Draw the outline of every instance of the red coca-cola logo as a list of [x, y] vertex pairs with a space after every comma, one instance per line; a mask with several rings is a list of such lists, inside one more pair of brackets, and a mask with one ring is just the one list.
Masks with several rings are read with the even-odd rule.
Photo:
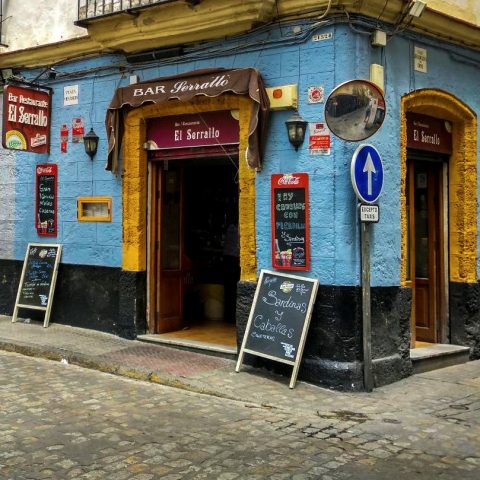
[[36, 171], [38, 175], [45, 174], [52, 174], [53, 172], [53, 167], [49, 166], [50, 167], [37, 167]]
[[300, 182], [300, 177], [298, 177], [291, 175], [284, 175], [283, 177], [279, 178], [278, 183], [278, 185], [298, 185]]

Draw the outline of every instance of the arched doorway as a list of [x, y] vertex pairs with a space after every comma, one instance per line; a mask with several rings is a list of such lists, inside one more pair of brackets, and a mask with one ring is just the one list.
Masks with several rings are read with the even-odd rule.
[[[401, 197], [402, 253], [401, 276], [402, 284], [412, 288], [411, 343], [413, 348], [418, 340], [433, 343], [450, 343], [450, 333], [449, 288], [450, 282], [472, 283], [477, 281], [477, 193], [476, 116], [472, 110], [451, 94], [437, 90], [426, 89], [413, 92], [402, 98], [401, 153]], [[438, 148], [442, 141], [438, 128], [445, 128], [452, 144], [446, 148]], [[428, 126], [429, 122], [437, 127]]]

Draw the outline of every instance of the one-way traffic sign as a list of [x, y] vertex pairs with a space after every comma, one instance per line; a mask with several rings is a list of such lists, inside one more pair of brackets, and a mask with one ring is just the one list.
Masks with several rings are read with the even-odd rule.
[[356, 195], [360, 201], [367, 203], [374, 203], [378, 198], [382, 190], [383, 184], [383, 166], [380, 155], [373, 145], [361, 144], [355, 151], [352, 158], [351, 167], [351, 181]]

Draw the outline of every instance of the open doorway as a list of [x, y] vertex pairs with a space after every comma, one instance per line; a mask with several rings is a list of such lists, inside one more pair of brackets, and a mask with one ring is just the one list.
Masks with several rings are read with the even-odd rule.
[[240, 276], [238, 238], [238, 159], [230, 157], [151, 161], [151, 199], [149, 268], [149, 319], [150, 333], [159, 334], [171, 343], [187, 343], [210, 346], [215, 345], [236, 348], [235, 306], [236, 302], [236, 286]]

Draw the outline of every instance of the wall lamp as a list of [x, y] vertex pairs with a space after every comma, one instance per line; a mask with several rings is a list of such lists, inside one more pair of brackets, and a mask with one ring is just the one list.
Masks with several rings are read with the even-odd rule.
[[290, 142], [294, 147], [297, 152], [299, 146], [303, 143], [305, 136], [306, 129], [308, 124], [303, 118], [299, 116], [298, 112], [296, 112], [285, 122], [288, 134], [288, 138]]
[[424, 10], [427, 3], [426, 0], [413, 0], [408, 10], [408, 15], [419, 18], [421, 16]]
[[99, 138], [94, 131], [92, 127], [91, 129], [83, 138], [85, 151], [90, 157], [92, 161], [97, 151], [98, 144], [99, 140]]

